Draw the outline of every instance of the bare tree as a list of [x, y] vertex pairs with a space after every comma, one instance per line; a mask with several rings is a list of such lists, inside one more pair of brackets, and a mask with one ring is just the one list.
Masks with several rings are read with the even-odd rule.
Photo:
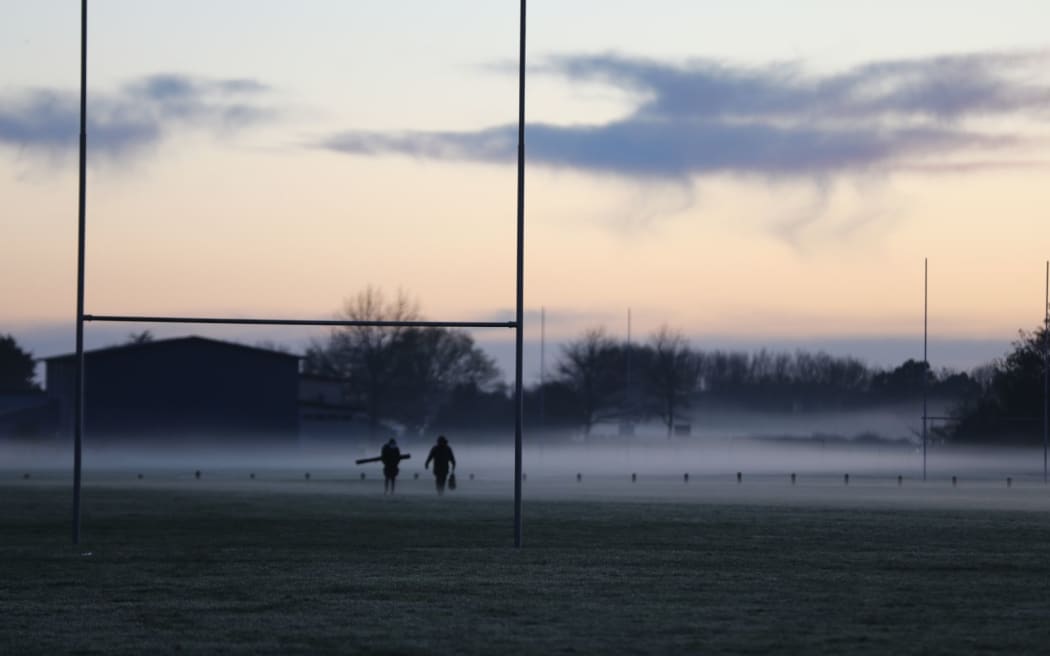
[[144, 344], [154, 342], [154, 336], [150, 330], [142, 330], [144, 331], [128, 333], [126, 344]]
[[[494, 361], [476, 346], [470, 333], [438, 327], [386, 327], [353, 326], [334, 329], [326, 341], [313, 343], [306, 353], [305, 371], [339, 377], [347, 381], [348, 401], [364, 411], [374, 432], [382, 419], [393, 419], [412, 429], [423, 430], [430, 424], [457, 387], [467, 385], [486, 391], [498, 382], [499, 371]], [[417, 303], [402, 292], [388, 303], [378, 289], [369, 287], [348, 301], [340, 316], [352, 321], [417, 321], [422, 319]]]
[[699, 355], [690, 348], [687, 338], [663, 325], [648, 341], [651, 352], [645, 371], [647, 387], [654, 401], [656, 412], [666, 426], [668, 438], [672, 436], [676, 419], [690, 404], [699, 384], [701, 371]]
[[619, 346], [602, 328], [588, 330], [580, 339], [570, 342], [563, 347], [561, 359], [556, 366], [556, 374], [574, 393], [578, 402], [579, 419], [583, 425], [585, 434], [589, 435], [595, 423], [616, 416], [615, 402], [623, 388], [623, 369]]
[[[396, 372], [393, 348], [406, 328], [396, 327], [350, 326], [332, 329], [326, 341], [315, 341], [308, 349], [305, 360], [305, 369], [310, 372], [334, 376], [347, 380], [349, 401], [363, 409], [373, 431], [379, 426], [380, 419], [388, 414]], [[370, 285], [346, 301], [337, 318], [350, 321], [414, 321], [420, 318], [418, 303], [401, 290], [394, 299], [387, 301], [381, 289]]]
[[424, 431], [432, 422], [457, 387], [469, 385], [487, 393], [498, 382], [499, 370], [494, 361], [476, 346], [472, 337], [466, 332], [441, 328], [414, 328], [403, 332], [393, 346], [392, 353], [394, 360], [394, 399], [397, 414], [406, 424]]

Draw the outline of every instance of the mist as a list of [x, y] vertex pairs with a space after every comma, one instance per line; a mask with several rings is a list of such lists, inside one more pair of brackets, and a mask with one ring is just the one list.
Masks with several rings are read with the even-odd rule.
[[[1050, 501], [1044, 493], [1042, 448], [967, 448], [941, 443], [932, 431], [928, 434], [925, 482], [919, 417], [910, 406], [891, 410], [800, 416], [723, 412], [709, 414], [689, 434], [667, 437], [661, 425], [638, 425], [632, 435], [619, 434], [614, 426], [598, 425], [590, 436], [571, 431], [525, 429], [523, 450], [524, 498], [549, 501], [578, 500], [630, 502], [796, 504], [819, 506], [984, 508], [1010, 510], [1050, 509]], [[183, 488], [192, 485], [236, 491], [277, 491], [348, 494], [382, 494], [382, 475], [379, 463], [357, 465], [354, 460], [376, 456], [389, 435], [352, 437], [336, 441], [303, 441], [287, 447], [244, 438], [199, 442], [156, 440], [149, 445], [112, 442], [87, 434], [83, 461], [85, 486], [140, 485]], [[509, 498], [513, 492], [513, 426], [502, 432], [446, 432], [457, 459], [458, 489], [449, 496]], [[27, 482], [65, 484], [72, 479], [72, 449], [66, 444], [35, 442], [0, 445], [0, 475], [8, 479], [28, 478]], [[399, 448], [412, 456], [402, 463], [397, 492], [405, 497], [434, 493], [432, 475], [423, 465], [435, 436], [399, 435]]]

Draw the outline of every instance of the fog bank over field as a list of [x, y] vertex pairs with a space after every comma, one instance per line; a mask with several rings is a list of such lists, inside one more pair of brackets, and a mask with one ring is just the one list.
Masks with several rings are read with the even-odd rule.
[[[523, 467], [530, 494], [557, 495], [562, 488], [566, 494], [630, 495], [653, 483], [682, 484], [687, 473], [691, 484], [718, 483], [735, 486], [738, 471], [746, 484], [784, 484], [794, 472], [802, 485], [820, 482], [842, 485], [844, 474], [850, 474], [852, 485], [895, 484], [899, 475], [910, 481], [922, 480], [921, 408], [911, 403], [866, 410], [819, 413], [764, 413], [712, 407], [695, 413], [692, 421], [683, 420], [682, 431], [668, 438], [665, 427], [656, 422], [629, 426], [611, 423], [596, 424], [589, 435], [570, 429], [541, 430], [525, 425]], [[131, 476], [147, 471], [185, 478], [200, 470], [206, 480], [244, 481], [256, 473], [260, 479], [303, 480], [308, 471], [314, 480], [375, 481], [382, 479], [380, 463], [356, 464], [354, 460], [378, 456], [382, 443], [395, 436], [403, 453], [412, 455], [402, 463], [400, 481], [430, 481], [430, 473], [424, 469], [425, 459], [438, 434], [422, 435], [389, 432], [322, 439], [301, 436], [297, 444], [278, 447], [243, 437], [217, 436], [191, 443], [173, 438], [147, 444], [109, 443], [101, 436], [86, 433], [83, 465], [87, 474], [113, 472]], [[969, 482], [1042, 481], [1042, 449], [969, 449], [943, 444], [936, 430], [943, 422], [931, 421], [928, 434], [927, 473], [930, 480], [949, 481], [953, 475]], [[505, 430], [445, 431], [455, 452], [461, 479], [507, 492], [513, 479], [513, 425], [508, 423]], [[72, 470], [72, 450], [60, 444], [11, 444], [0, 450], [0, 470], [47, 470], [61, 475]], [[949, 409], [931, 403], [929, 416], [944, 416]], [[640, 487], [631, 487], [632, 474]]]
[[[523, 491], [527, 526], [533, 503], [572, 502], [681, 504], [685, 513], [688, 506], [731, 505], [772, 508], [791, 507], [869, 511], [937, 510], [946, 512], [993, 511], [1049, 512], [1050, 498], [1042, 478], [1042, 450], [967, 450], [933, 447], [928, 454], [928, 479], [922, 480], [922, 453], [914, 448], [876, 446], [845, 443], [775, 442], [737, 438], [694, 443], [677, 442], [649, 443], [608, 441], [604, 444], [539, 444], [525, 449]], [[304, 510], [331, 496], [384, 498], [381, 464], [354, 465], [355, 456], [372, 453], [238, 452], [196, 450], [140, 452], [86, 450], [83, 477], [86, 503], [91, 507], [96, 489], [118, 489], [132, 495], [139, 490], [155, 490], [168, 494], [221, 493], [233, 504], [246, 496], [296, 495]], [[457, 444], [457, 489], [446, 493], [441, 503], [505, 502], [509, 532], [513, 505], [513, 448], [507, 445]], [[0, 485], [72, 488], [72, 459], [69, 453], [16, 454], [8, 450], [0, 454]], [[423, 467], [423, 444], [410, 442], [404, 445], [413, 458], [402, 463], [395, 496], [388, 501], [401, 508], [435, 497], [434, 478]], [[350, 504], [347, 519], [354, 521]]]
[[[823, 423], [792, 426], [771, 421], [747, 433], [718, 424], [688, 436], [666, 437], [640, 429], [634, 436], [596, 433], [588, 436], [526, 431], [522, 466], [531, 489], [579, 482], [628, 482], [633, 475], [641, 482], [681, 482], [688, 473], [690, 482], [717, 481], [735, 484], [738, 471], [746, 483], [774, 480], [784, 483], [793, 472], [802, 481], [840, 481], [848, 473], [854, 484], [895, 483], [899, 475], [912, 482], [922, 478], [923, 456], [921, 442], [906, 436], [893, 438], [877, 437], [870, 429], [847, 435], [830, 431], [846, 417], [827, 416]], [[200, 469], [208, 479], [246, 479], [251, 472], [271, 478], [300, 479], [309, 471], [315, 479], [344, 480], [381, 479], [380, 463], [355, 464], [356, 459], [377, 456], [384, 438], [349, 440], [342, 444], [266, 448], [247, 443], [219, 448], [189, 443], [179, 447], [114, 445], [99, 447], [87, 440], [83, 460], [85, 473], [122, 473], [162, 472], [185, 477]], [[930, 437], [926, 461], [928, 478], [947, 482], [954, 475], [965, 481], [1003, 482], [1007, 476], [1019, 482], [1042, 480], [1043, 449], [971, 448], [944, 445]], [[449, 433], [461, 480], [473, 475], [479, 482], [513, 481], [513, 429], [503, 434], [461, 435]], [[22, 444], [0, 447], [0, 469], [20, 477], [22, 472], [47, 471], [59, 476], [72, 471], [71, 448]], [[401, 436], [398, 440], [402, 452], [412, 455], [401, 466], [401, 480], [430, 477], [423, 464], [434, 440], [424, 437]], [[882, 417], [887, 422], [898, 421], [907, 429], [906, 419]]]
[[[681, 431], [669, 438], [660, 422], [624, 424], [605, 422], [594, 424], [590, 433], [567, 427], [538, 428], [526, 422], [523, 433], [525, 460], [559, 450], [574, 454], [569, 460], [577, 468], [607, 452], [631, 452], [633, 461], [643, 466], [647, 460], [658, 461], [668, 450], [702, 454], [701, 460], [707, 462], [711, 453], [748, 446], [757, 455], [775, 450], [778, 445], [789, 451], [812, 447], [862, 453], [907, 451], [921, 444], [921, 408], [909, 403], [872, 409], [816, 413], [787, 413], [747, 411], [724, 407], [707, 408], [694, 413], [694, 419], [681, 418]], [[191, 437], [159, 434], [143, 439], [120, 438], [84, 431], [84, 450], [104, 462], [156, 464], [208, 461], [260, 466], [315, 462], [322, 466], [378, 455], [381, 445], [395, 437], [403, 452], [412, 453], [414, 458], [424, 458], [439, 434], [445, 434], [458, 454], [497, 452], [514, 444], [514, 426], [509, 416], [505, 428], [472, 430], [437, 427], [423, 434], [390, 428], [368, 435], [367, 425], [359, 424], [346, 436], [338, 433], [306, 434], [286, 440], [273, 436], [208, 434]], [[59, 437], [0, 443], [1, 462], [38, 462], [61, 461], [72, 448], [72, 438]], [[947, 407], [930, 402], [929, 416], [945, 416]], [[930, 441], [937, 441], [935, 427], [944, 423], [931, 420]]]

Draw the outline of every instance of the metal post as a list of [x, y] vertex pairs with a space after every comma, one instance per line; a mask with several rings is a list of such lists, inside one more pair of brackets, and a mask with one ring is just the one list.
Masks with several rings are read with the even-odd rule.
[[519, 106], [517, 184], [517, 239], [516, 312], [515, 397], [515, 432], [514, 493], [515, 497], [514, 542], [516, 548], [522, 547], [522, 458], [523, 382], [522, 378], [523, 360], [524, 249], [525, 201], [525, 98], [526, 46], [526, 0], [521, 0], [520, 7], [519, 76]]
[[74, 415], [73, 419], [74, 447], [73, 517], [72, 538], [74, 544], [79, 544], [81, 525], [81, 487], [84, 384], [84, 351], [83, 342], [84, 320], [85, 256], [86, 208], [86, 171], [87, 63], [87, 22], [88, 4], [87, 0], [81, 0], [81, 47], [79, 165], [78, 234], [77, 287], [76, 326], [76, 358], [74, 382]]
[[922, 384], [922, 397], [923, 403], [922, 426], [923, 454], [923, 480], [926, 481], [927, 476], [927, 381], [929, 365], [928, 360], [927, 346], [928, 342], [928, 257], [924, 261], [924, 366]]

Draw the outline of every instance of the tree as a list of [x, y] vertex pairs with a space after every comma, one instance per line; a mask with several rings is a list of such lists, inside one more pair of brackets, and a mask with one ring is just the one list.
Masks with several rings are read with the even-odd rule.
[[150, 330], [144, 330], [137, 333], [135, 332], [129, 333], [126, 344], [144, 344], [154, 342], [154, 336]]
[[878, 373], [873, 376], [871, 382], [871, 392], [879, 400], [894, 402], [914, 400], [921, 397], [924, 387], [928, 393], [937, 382], [937, 378], [930, 368], [927, 362], [910, 359], [891, 371]]
[[38, 391], [40, 387], [34, 382], [36, 364], [31, 353], [22, 349], [12, 335], [0, 335], [0, 392], [27, 392]]
[[393, 360], [392, 393], [395, 414], [405, 423], [415, 429], [424, 430], [430, 425], [443, 405], [447, 403], [457, 388], [466, 387], [488, 393], [499, 378], [499, 370], [494, 361], [476, 346], [473, 339], [468, 333], [442, 328], [411, 328], [404, 331], [391, 343], [390, 353]]
[[841, 408], [853, 401], [860, 400], [868, 391], [870, 387], [871, 374], [865, 365], [858, 360], [848, 357], [834, 357], [824, 351], [814, 353], [799, 352], [795, 354], [796, 370], [795, 385], [798, 389], [794, 401], [798, 406], [819, 409], [828, 407]]
[[547, 428], [573, 426], [580, 423], [580, 406], [575, 388], [564, 380], [556, 377], [546, 380], [533, 388], [524, 390], [524, 407], [528, 424], [541, 428]]
[[953, 399], [963, 403], [977, 401], [983, 392], [984, 387], [978, 378], [980, 374], [979, 369], [975, 369], [974, 376], [963, 372], [956, 372], [944, 368], [938, 375], [932, 391], [933, 396], [946, 399]]
[[[374, 432], [384, 419], [397, 421], [412, 429], [423, 430], [430, 425], [458, 386], [473, 386], [486, 393], [499, 379], [499, 371], [494, 361], [477, 347], [469, 333], [442, 328], [393, 326], [389, 327], [351, 326], [334, 329], [326, 341], [315, 341], [307, 350], [304, 367], [307, 372], [338, 377], [347, 381], [348, 401], [363, 410]], [[340, 317], [355, 321], [419, 321], [421, 317], [417, 303], [402, 292], [388, 303], [378, 289], [369, 287], [347, 302]]]
[[[349, 326], [332, 329], [326, 341], [314, 341], [308, 349], [305, 357], [304, 368], [307, 372], [338, 377], [348, 381], [349, 402], [364, 411], [373, 432], [377, 430], [382, 418], [389, 415], [395, 371], [392, 346], [406, 329], [400, 327]], [[407, 321], [418, 320], [420, 315], [417, 303], [400, 290], [396, 298], [388, 302], [379, 288], [369, 286], [346, 301], [337, 318], [350, 321]]]
[[514, 406], [506, 385], [500, 382], [492, 385], [491, 389], [485, 390], [473, 384], [458, 385], [451, 390], [446, 401], [440, 407], [431, 425], [434, 431], [442, 431], [446, 428], [469, 429], [475, 431], [481, 430], [504, 429], [512, 422], [514, 415]]
[[600, 421], [614, 418], [618, 415], [615, 404], [623, 389], [623, 362], [618, 344], [605, 333], [603, 328], [588, 330], [582, 337], [563, 345], [561, 358], [555, 365], [556, 377], [575, 393], [578, 422], [583, 425], [585, 434], [589, 435], [594, 425]]
[[1044, 397], [1045, 353], [1046, 327], [1032, 332], [1020, 331], [1018, 339], [1013, 343], [1013, 350], [1004, 358], [995, 363], [991, 378], [976, 400], [962, 403], [952, 412], [958, 421], [950, 436], [959, 441], [1034, 442], [1041, 440]]
[[672, 436], [675, 422], [681, 411], [689, 406], [699, 384], [701, 371], [699, 355], [692, 350], [684, 336], [663, 326], [650, 339], [648, 356], [646, 360], [645, 375], [646, 390], [653, 401], [656, 412], [667, 428], [668, 439]]
[[700, 386], [703, 391], [714, 399], [721, 401], [741, 401], [745, 399], [749, 378], [749, 360], [747, 354], [738, 352], [715, 351], [702, 354], [701, 363], [701, 377]]

